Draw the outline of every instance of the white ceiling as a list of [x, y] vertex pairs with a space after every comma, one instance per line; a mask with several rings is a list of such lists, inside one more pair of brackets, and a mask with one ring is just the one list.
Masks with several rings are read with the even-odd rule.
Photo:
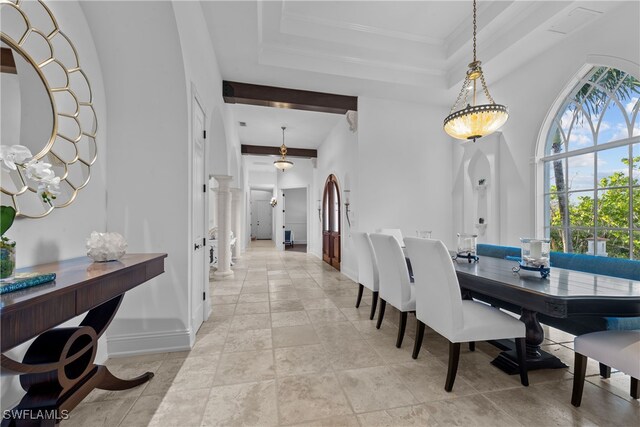
[[[457, 91], [471, 57], [472, 1], [294, 1], [274, 0], [266, 1], [204, 1], [202, 7], [211, 34], [223, 77], [229, 80], [350, 95], [381, 97], [419, 102], [429, 99], [429, 103], [449, 104]], [[614, 1], [507, 1], [483, 0], [478, 3], [478, 58], [483, 61], [486, 76], [489, 84], [517, 68], [567, 35], [600, 17], [622, 3]]]
[[[472, 1], [462, 1], [205, 1], [202, 6], [223, 78], [227, 80], [348, 95], [377, 97], [435, 104], [448, 108], [454, 100], [472, 56]], [[624, 2], [616, 1], [513, 1], [481, 0], [478, 5], [478, 59], [482, 60], [488, 86], [515, 70], [567, 36], [600, 18]], [[233, 108], [237, 121], [247, 121], [247, 128], [238, 128], [242, 144], [275, 146], [281, 143], [280, 125], [287, 125], [286, 145], [299, 148], [317, 148], [338, 120], [344, 120], [344, 116], [234, 104]], [[268, 165], [259, 165], [261, 159], [254, 159], [247, 164], [268, 169]]]
[[282, 133], [281, 126], [286, 126], [285, 135], [285, 143], [288, 147], [312, 149], [317, 149], [339, 120], [346, 120], [343, 115], [305, 111], [301, 110], [285, 109], [239, 104], [232, 104], [231, 107], [237, 122], [245, 122], [247, 127], [238, 127], [238, 132], [241, 143], [247, 145], [278, 146], [282, 145]]

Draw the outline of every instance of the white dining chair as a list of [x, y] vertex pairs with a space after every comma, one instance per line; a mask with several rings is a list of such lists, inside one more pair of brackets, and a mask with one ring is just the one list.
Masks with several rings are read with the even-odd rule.
[[372, 299], [371, 304], [370, 321], [374, 318], [378, 300], [379, 288], [379, 284], [378, 269], [374, 251], [368, 233], [362, 232], [353, 232], [352, 235], [355, 245], [356, 253], [358, 264], [358, 279], [359, 289], [355, 308], [359, 308], [361, 302], [364, 286], [372, 291]]
[[526, 365], [525, 336], [525, 324], [519, 320], [488, 305], [471, 300], [463, 300], [452, 259], [445, 245], [439, 240], [416, 238], [405, 238], [407, 251], [413, 265], [415, 282], [417, 327], [413, 358], [417, 358], [420, 350], [426, 325], [449, 341], [449, 360], [445, 389], [448, 393], [452, 390], [457, 371], [460, 351], [460, 343], [502, 339], [515, 338], [521, 384], [528, 387], [528, 377]]
[[398, 242], [403, 249], [405, 247], [404, 240], [401, 229], [397, 229], [387, 228], [385, 229], [380, 229], [379, 232], [381, 234], [390, 235], [394, 237]]
[[416, 303], [414, 289], [414, 285], [410, 283], [410, 278], [405, 257], [398, 241], [394, 236], [383, 234], [371, 234], [370, 238], [373, 246], [379, 274], [379, 292], [380, 306], [376, 328], [380, 328], [383, 320], [387, 302], [401, 312], [396, 347], [400, 348], [404, 337], [408, 312], [415, 311]]
[[574, 367], [574, 378], [571, 404], [578, 408], [581, 404], [588, 358], [592, 358], [599, 362], [619, 370], [631, 376], [630, 393], [633, 399], [638, 399], [640, 395], [639, 381], [640, 377], [640, 330], [611, 330], [590, 333], [576, 337], [574, 341], [575, 360]]

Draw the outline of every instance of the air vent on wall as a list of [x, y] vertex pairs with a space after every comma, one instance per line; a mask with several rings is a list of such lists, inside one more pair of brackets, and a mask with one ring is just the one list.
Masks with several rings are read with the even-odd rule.
[[240, 121], [239, 124], [240, 127], [245, 127], [247, 126], [246, 122], [242, 121]]
[[577, 7], [566, 15], [560, 18], [548, 28], [548, 31], [566, 35], [590, 23], [602, 15], [602, 12], [581, 7]]

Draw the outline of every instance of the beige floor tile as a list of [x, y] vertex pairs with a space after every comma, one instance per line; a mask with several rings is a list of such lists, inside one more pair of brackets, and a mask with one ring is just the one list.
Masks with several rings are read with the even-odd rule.
[[224, 348], [225, 353], [244, 351], [255, 351], [268, 349], [272, 348], [271, 329], [256, 329], [254, 330], [246, 330], [230, 331], [227, 336]]
[[258, 314], [236, 315], [232, 318], [230, 329], [233, 330], [262, 329], [264, 329], [266, 325], [270, 325], [270, 316], [267, 312], [263, 314]]
[[370, 346], [382, 357], [385, 362], [395, 364], [408, 362], [412, 360], [412, 354], [414, 342], [412, 338], [405, 336], [401, 348], [397, 348], [396, 345], [397, 336], [381, 335], [375, 338], [367, 340]]
[[627, 375], [621, 372], [612, 372], [610, 379], [604, 379], [599, 376], [587, 377], [587, 381], [616, 395], [628, 401], [635, 401], [630, 395], [630, 376]]
[[370, 307], [363, 304], [361, 304], [360, 308], [355, 308], [354, 306], [350, 306], [339, 308], [342, 312], [350, 321], [359, 320], [369, 320], [370, 314]]
[[243, 303], [237, 303], [235, 315], [252, 314], [269, 313], [270, 309], [268, 300], [263, 302]]
[[269, 292], [271, 302], [277, 301], [292, 300], [299, 300], [299, 296], [295, 290], [291, 291], [275, 292]]
[[[482, 395], [474, 395], [423, 404], [432, 419], [439, 425], [446, 426], [499, 426], [510, 427], [522, 425], [519, 418], [510, 416], [501, 410], [501, 404], [493, 404]], [[546, 423], [541, 420], [527, 425], [545, 426], [560, 425], [555, 423]]]
[[338, 377], [341, 385], [355, 412], [360, 413], [409, 405], [418, 403], [409, 390], [387, 365], [380, 367], [375, 367], [341, 371]]
[[317, 299], [305, 299], [301, 301], [303, 305], [306, 310], [321, 309], [327, 309], [338, 308], [333, 301], [327, 298], [319, 298]]
[[265, 293], [267, 293], [269, 289], [267, 282], [245, 282], [242, 288], [241, 293], [242, 294]]
[[149, 381], [148, 385], [144, 390], [142, 394], [143, 396], [154, 395], [164, 395], [171, 387], [176, 377], [181, 370], [184, 364], [186, 359], [168, 359], [163, 361], [161, 365], [156, 372], [153, 378]]
[[169, 388], [168, 393], [186, 390], [203, 389], [208, 389], [213, 385], [214, 375], [220, 359], [220, 354], [216, 354], [203, 357], [190, 357], [185, 359]]
[[[205, 407], [208, 399], [210, 389], [198, 389], [196, 390], [187, 390], [172, 392], [168, 392], [163, 398], [148, 425], [151, 427], [176, 427], [199, 426], [202, 420]], [[152, 397], [147, 397], [148, 404], [152, 405]]]
[[315, 344], [319, 343], [319, 340], [312, 325], [301, 325], [296, 326], [273, 328], [272, 331], [273, 347], [278, 348], [303, 345]]
[[213, 305], [212, 307], [211, 316], [214, 317], [221, 317], [230, 316], [234, 315], [236, 304], [219, 304], [217, 305]]
[[149, 425], [164, 398], [164, 393], [159, 395], [157, 394], [149, 396], [144, 396], [144, 395], [137, 399], [130, 411], [128, 412], [120, 425], [123, 427], [145, 427]]
[[307, 310], [309, 317], [313, 323], [323, 323], [338, 322], [347, 321], [347, 319], [337, 307], [333, 307], [335, 308], [330, 308]]
[[357, 417], [361, 425], [366, 426], [379, 427], [418, 426], [432, 426], [438, 424], [433, 418], [424, 405], [411, 406], [389, 409], [382, 411], [378, 411], [360, 414]]
[[567, 394], [565, 399], [558, 400], [545, 393], [545, 383], [536, 386], [522, 387], [482, 394], [502, 410], [525, 426], [534, 425], [593, 425], [597, 424], [583, 411], [574, 410], [570, 403], [570, 394]]
[[360, 425], [355, 415], [342, 415], [323, 419], [319, 420], [310, 421], [297, 424], [292, 424], [292, 426], [300, 427], [304, 426], [305, 427], [359, 427]]
[[237, 303], [238, 301], [238, 295], [211, 295], [210, 298], [212, 305], [233, 304]]
[[284, 278], [272, 278], [270, 277], [268, 281], [270, 287], [285, 286], [292, 286], [293, 284], [292, 280], [288, 277]]
[[271, 325], [275, 328], [279, 327], [292, 326], [305, 325], [310, 323], [309, 318], [306, 311], [292, 311], [290, 312], [276, 312], [271, 314]]
[[322, 345], [311, 345], [280, 348], [275, 349], [275, 363], [276, 371], [279, 377], [316, 373], [323, 373], [331, 370], [331, 366]]
[[268, 380], [274, 378], [275, 374], [273, 355], [272, 350], [230, 353], [222, 353], [214, 381], [214, 385], [219, 385]]
[[330, 373], [298, 376], [285, 377], [279, 380], [278, 393], [278, 402], [282, 423], [289, 424], [326, 418], [332, 416], [353, 414], [334, 374]]
[[248, 303], [265, 302], [269, 302], [269, 295], [268, 291], [263, 293], [244, 293], [239, 296], [237, 302], [240, 303]]
[[209, 333], [203, 333], [198, 335], [196, 342], [194, 346], [188, 356], [205, 356], [210, 354], [217, 353], [221, 352], [224, 346], [225, 342], [226, 333], [218, 333], [213, 332]]
[[[345, 297], [333, 297], [332, 300], [339, 308], [348, 308], [355, 307], [356, 299], [349, 296]], [[360, 310], [365, 311], [369, 316], [370, 310], [370, 303], [371, 299], [363, 297], [360, 304]]]
[[273, 426], [278, 425], [278, 418], [275, 381], [268, 381], [222, 386], [212, 388], [210, 394], [203, 417], [202, 426], [222, 426], [239, 425], [262, 426]]
[[326, 345], [331, 345], [338, 342], [350, 342], [363, 339], [361, 335], [350, 322], [336, 322], [332, 323], [323, 323], [314, 325], [315, 330], [321, 342]]
[[446, 392], [444, 388], [446, 380], [447, 366], [438, 361], [435, 357], [431, 356], [430, 358], [423, 358], [418, 361], [413, 361], [397, 365], [392, 365], [391, 368], [396, 375], [407, 387], [419, 402], [430, 402], [478, 393], [465, 379], [458, 376], [456, 378], [452, 392]]
[[324, 298], [327, 296], [323, 290], [321, 289], [308, 289], [302, 288], [295, 290], [295, 291], [300, 299], [311, 299]]
[[68, 420], [62, 422], [60, 425], [75, 427], [85, 427], [89, 425], [99, 427], [108, 427], [118, 425], [125, 415], [135, 403], [135, 397], [130, 398], [92, 402], [83, 402], [70, 412]]
[[380, 366], [385, 364], [384, 360], [380, 357], [366, 341], [362, 340], [355, 340], [351, 342], [338, 342], [324, 345], [330, 362], [334, 370], [342, 370], [373, 366]]
[[281, 312], [285, 312], [300, 311], [304, 310], [304, 307], [300, 299], [294, 299], [290, 300], [275, 300], [271, 302], [271, 313]]

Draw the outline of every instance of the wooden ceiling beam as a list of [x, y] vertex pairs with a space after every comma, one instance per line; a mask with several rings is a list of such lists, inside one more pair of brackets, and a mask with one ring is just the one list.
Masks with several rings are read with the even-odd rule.
[[276, 87], [235, 82], [223, 80], [223, 98], [226, 103], [233, 103], [312, 111], [328, 113], [343, 114], [350, 110], [357, 111], [357, 97]]
[[[280, 147], [265, 146], [247, 145], [242, 144], [241, 147], [241, 154], [246, 155], [273, 155], [280, 156]], [[304, 149], [287, 147], [287, 157], [317, 158], [317, 150], [313, 149]]]

